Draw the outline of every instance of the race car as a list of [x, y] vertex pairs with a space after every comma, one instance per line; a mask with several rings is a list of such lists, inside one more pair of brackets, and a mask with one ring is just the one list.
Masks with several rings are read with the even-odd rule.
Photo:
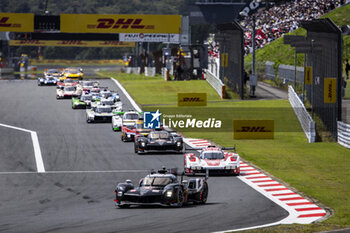
[[207, 169], [211, 174], [240, 175], [240, 156], [235, 153], [226, 151], [224, 150], [231, 149], [235, 148], [221, 148], [214, 146], [209, 146], [201, 150], [199, 157], [193, 153], [186, 153], [184, 156], [184, 171], [186, 175], [194, 175], [200, 173], [205, 173]]
[[39, 77], [38, 80], [38, 86], [47, 85], [56, 85], [60, 76], [60, 72], [56, 69], [50, 69], [44, 72], [44, 77]]
[[132, 110], [127, 112], [114, 111], [114, 115], [112, 118], [112, 127], [113, 131], [120, 131], [124, 121], [125, 123], [129, 122], [132, 124], [136, 124], [140, 117], [139, 113], [136, 112]]
[[87, 123], [100, 122], [111, 122], [111, 119], [113, 115], [112, 109], [110, 106], [100, 105], [95, 106], [97, 107], [93, 107], [90, 109], [86, 110], [86, 115]]
[[184, 148], [183, 138], [180, 136], [176, 134], [170, 133], [164, 130], [156, 130], [151, 132], [150, 132], [147, 137], [141, 135], [135, 140], [134, 147], [134, 152], [139, 154], [143, 153], [152, 152], [159, 152], [157, 151], [166, 152], [173, 152], [182, 153]]
[[77, 82], [79, 81], [70, 79], [66, 79], [62, 81], [58, 81], [57, 84], [59, 86], [75, 86], [79, 83]]
[[109, 106], [111, 107], [113, 111], [117, 111], [118, 112], [122, 110], [122, 102], [118, 101], [120, 102], [114, 102], [114, 101], [110, 99], [106, 99], [102, 98], [102, 99], [93, 100], [92, 104], [91, 102], [91, 107], [94, 107], [98, 105], [104, 105]]
[[92, 96], [88, 95], [81, 95], [79, 98], [75, 97], [72, 98], [72, 107], [73, 109], [82, 108], [90, 108], [91, 106]]
[[89, 92], [93, 89], [98, 89], [99, 91], [99, 82], [97, 81], [81, 81], [76, 85], [79, 87], [85, 92]]
[[74, 96], [76, 92], [76, 88], [72, 86], [66, 86], [64, 87], [58, 86], [56, 90], [56, 99], [72, 98], [73, 94]]
[[178, 181], [176, 169], [168, 170], [164, 168], [155, 172], [153, 171], [139, 181], [139, 186], [135, 187], [131, 181], [132, 180], [127, 180], [123, 183], [116, 184], [115, 193], [116, 196], [114, 204], [120, 208], [127, 208], [131, 205], [158, 205], [176, 207], [181, 207], [186, 204], [192, 203], [193, 204], [204, 204], [207, 202], [208, 194], [208, 186], [206, 178], [192, 178], [188, 180], [183, 180], [182, 174], [180, 181]]
[[116, 102], [120, 101], [120, 97], [118, 93], [110, 91], [111, 90], [104, 89], [102, 90], [100, 90], [100, 98], [110, 99]]
[[64, 81], [63, 80], [68, 78], [73, 79], [78, 79], [82, 80], [83, 78], [83, 74], [84, 76], [83, 70], [80, 68], [74, 67], [71, 67], [64, 69], [62, 73], [62, 76], [60, 77], [60, 81]]

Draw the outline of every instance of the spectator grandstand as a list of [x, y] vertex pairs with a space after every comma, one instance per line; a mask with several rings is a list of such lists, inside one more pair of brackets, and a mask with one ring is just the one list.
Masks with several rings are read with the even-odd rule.
[[243, 19], [240, 23], [244, 29], [245, 45], [245, 49], [246, 55], [252, 51], [252, 18], [255, 17], [256, 21], [256, 48], [260, 48], [280, 37], [285, 33], [288, 33], [297, 29], [298, 27], [298, 22], [304, 20], [310, 20], [318, 18], [324, 14], [340, 6], [345, 3], [345, 1], [339, 0], [334, 1], [328, 0], [297, 0], [293, 1], [288, 1], [281, 4], [269, 5], [268, 9], [260, 10], [253, 14]]

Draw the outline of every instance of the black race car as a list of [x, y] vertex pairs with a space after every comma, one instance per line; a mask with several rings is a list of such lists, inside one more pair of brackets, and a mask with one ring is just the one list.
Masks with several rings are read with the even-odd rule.
[[167, 131], [163, 130], [159, 131], [154, 131], [150, 132], [147, 136], [139, 135], [135, 141], [134, 148], [135, 153], [139, 154], [148, 152], [159, 151], [165, 152], [169, 151], [181, 153], [183, 152], [184, 145], [182, 137], [175, 133], [171, 133]]
[[185, 204], [189, 203], [196, 204], [206, 204], [208, 193], [208, 185], [206, 181], [207, 178], [192, 178], [188, 180], [182, 180], [183, 176], [181, 174], [181, 181], [177, 181], [177, 172], [173, 169], [170, 171], [164, 168], [156, 172], [152, 172], [139, 181], [139, 187], [135, 187], [129, 179], [124, 183], [120, 183], [116, 186], [115, 191], [116, 196], [115, 205], [121, 208], [127, 208], [131, 205], [159, 205], [166, 206], [181, 207]]

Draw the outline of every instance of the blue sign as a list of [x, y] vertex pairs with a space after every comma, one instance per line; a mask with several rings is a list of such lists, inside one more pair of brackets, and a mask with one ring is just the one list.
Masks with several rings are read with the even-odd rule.
[[156, 112], [144, 112], [144, 117], [143, 115], [144, 120], [143, 127], [147, 129], [157, 129], [161, 128], [161, 114], [158, 109]]

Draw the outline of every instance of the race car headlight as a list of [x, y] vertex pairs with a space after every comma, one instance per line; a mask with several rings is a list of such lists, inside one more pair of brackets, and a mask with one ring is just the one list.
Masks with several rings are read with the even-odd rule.
[[171, 196], [172, 198], [173, 192], [172, 190], [168, 190], [166, 193], [166, 197], [170, 198]]
[[117, 188], [119, 189], [117, 190], [124, 191], [124, 187], [121, 186]]
[[177, 142], [177, 146], [180, 147], [181, 146], [181, 142]]
[[123, 192], [119, 191], [118, 194], [118, 196], [122, 196], [123, 194]]
[[129, 134], [127, 134], [127, 137], [130, 138], [132, 136]]
[[144, 147], [145, 147], [146, 143], [145, 145], [145, 142], [141, 142], [141, 146]]

